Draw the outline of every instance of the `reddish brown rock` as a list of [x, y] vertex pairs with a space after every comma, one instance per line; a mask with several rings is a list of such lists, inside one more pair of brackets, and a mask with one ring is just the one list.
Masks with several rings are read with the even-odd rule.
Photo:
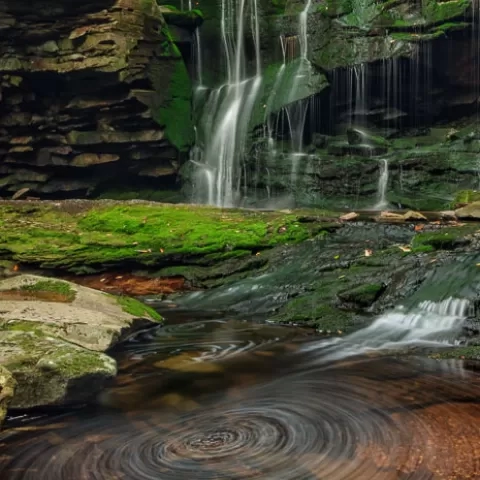
[[153, 278], [143, 277], [126, 273], [110, 273], [112, 274], [93, 275], [81, 277], [69, 277], [68, 279], [83, 286], [115, 294], [119, 294], [135, 296], [149, 295], [168, 294], [189, 289], [188, 285], [183, 277]]

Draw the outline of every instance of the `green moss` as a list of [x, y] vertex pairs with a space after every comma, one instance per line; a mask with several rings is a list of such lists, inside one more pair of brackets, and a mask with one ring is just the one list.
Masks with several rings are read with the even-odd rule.
[[32, 284], [20, 286], [20, 290], [31, 292], [47, 292], [56, 293], [63, 296], [67, 300], [71, 302], [76, 298], [76, 292], [71, 287], [69, 283], [61, 281], [55, 280], [43, 280]]
[[471, 190], [463, 190], [456, 193], [453, 200], [453, 205], [470, 203], [478, 201], [480, 201], [480, 193], [479, 191]]
[[[52, 206], [47, 201], [36, 206], [0, 206], [0, 250], [4, 259], [18, 263], [32, 264], [44, 268], [54, 268], [76, 273], [93, 273], [114, 267], [130, 265], [139, 268], [146, 267], [151, 270], [183, 264], [198, 265], [204, 263], [206, 255], [215, 254], [207, 259], [210, 264], [223, 260], [223, 254], [230, 256], [243, 255], [248, 251], [254, 254], [261, 250], [285, 243], [297, 243], [327, 230], [329, 223], [324, 220], [309, 222], [299, 222], [299, 214], [292, 213], [251, 211], [186, 205], [146, 204], [122, 204], [100, 205], [94, 202], [90, 203], [81, 211], [73, 213]], [[319, 218], [332, 217], [331, 213], [317, 211]]]
[[0, 331], [11, 331], [28, 332], [33, 334], [37, 336], [44, 336], [45, 334], [42, 329], [38, 322], [32, 321], [21, 320], [1, 321], [0, 319]]
[[369, 306], [375, 301], [385, 288], [384, 284], [371, 283], [373, 284], [366, 284], [355, 287], [344, 291], [339, 293], [338, 295], [340, 299], [348, 303], [352, 303], [356, 305], [364, 307]]
[[176, 11], [176, 12], [180, 11], [176, 6], [172, 5], [164, 4], [160, 4], [165, 8], [167, 8], [172, 11]]
[[287, 0], [269, 0], [268, 4], [266, 5], [270, 8], [267, 9], [267, 14], [282, 15], [285, 13], [285, 9], [288, 2]]
[[423, 0], [422, 12], [428, 23], [442, 23], [454, 18], [463, 16], [470, 4], [470, 0], [455, 0], [444, 2], [439, 2], [436, 0]]
[[[417, 246], [412, 248], [410, 253], [429, 253], [434, 251], [436, 249], [431, 245], [430, 245], [426, 244], [428, 245], [423, 245]], [[410, 252], [404, 252], [403, 253], [407, 254]]]
[[96, 352], [91, 352], [84, 350], [78, 350], [72, 351], [72, 347], [67, 347], [63, 348], [58, 348], [55, 352], [50, 355], [53, 361], [56, 366], [56, 370], [63, 376], [68, 378], [72, 378], [105, 370], [106, 366], [105, 361], [105, 356]]
[[314, 296], [303, 296], [293, 300], [287, 304], [281, 315], [272, 319], [280, 323], [299, 324], [314, 327], [319, 329], [326, 333], [335, 333], [339, 330], [343, 332], [349, 332], [355, 325], [353, 313], [336, 307], [326, 301]]
[[165, 128], [165, 137], [180, 151], [186, 151], [193, 144], [193, 125], [191, 101], [192, 101], [192, 87], [186, 66], [181, 58], [173, 62], [168, 85], [168, 89], [166, 97], [159, 107], [154, 109], [152, 113], [155, 121]]
[[477, 226], [473, 226], [459, 227], [445, 228], [437, 231], [420, 233], [415, 236], [412, 241], [412, 247], [415, 249], [429, 247], [435, 250], [452, 250], [461, 245], [468, 243], [467, 236], [473, 233], [477, 230]]
[[122, 308], [125, 312], [136, 317], [141, 318], [149, 318], [156, 321], [162, 321], [163, 319], [159, 313], [152, 308], [137, 300], [133, 298], [125, 296], [115, 296], [117, 302]]
[[162, 13], [167, 23], [168, 24], [177, 26], [181, 28], [186, 28], [190, 30], [193, 30], [201, 25], [203, 21], [203, 16], [202, 12], [198, 10], [182, 11], [174, 10], [176, 11], [170, 10]]

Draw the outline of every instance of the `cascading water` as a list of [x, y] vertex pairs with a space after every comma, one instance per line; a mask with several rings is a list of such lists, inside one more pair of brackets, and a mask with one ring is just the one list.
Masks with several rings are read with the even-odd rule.
[[471, 304], [467, 299], [449, 297], [441, 302], [426, 301], [420, 302], [417, 307], [410, 309], [401, 306], [380, 316], [368, 327], [360, 330], [343, 338], [339, 338], [319, 344], [313, 344], [306, 349], [309, 350], [318, 348], [327, 349], [327, 354], [322, 357], [322, 361], [339, 359], [368, 352], [404, 348], [410, 346], [446, 346], [453, 345], [462, 328]]
[[386, 196], [388, 186], [389, 176], [388, 160], [383, 158], [380, 162], [380, 174], [378, 182], [377, 195], [377, 202], [374, 207], [374, 209], [378, 210], [388, 207], [388, 202]]
[[294, 77], [293, 83], [290, 90], [290, 98], [291, 102], [285, 107], [285, 111], [290, 132], [291, 146], [292, 151], [291, 158], [292, 163], [291, 176], [292, 185], [295, 185], [298, 171], [298, 165], [299, 161], [303, 156], [303, 140], [306, 117], [308, 106], [308, 99], [298, 101], [294, 101], [294, 97], [301, 82], [311, 74], [311, 65], [308, 59], [308, 27], [307, 23], [308, 17], [308, 12], [311, 6], [312, 0], [308, 0], [303, 11], [299, 14], [299, 33], [300, 55], [297, 61], [297, 68]]
[[[200, 203], [206, 203], [221, 206], [233, 206], [239, 197], [241, 172], [248, 126], [253, 106], [258, 94], [261, 83], [260, 38], [257, 0], [221, 0], [221, 23], [222, 45], [227, 75], [226, 82], [210, 93], [206, 102], [200, 123], [201, 128], [197, 138], [197, 149], [200, 153], [200, 158], [194, 158], [195, 174], [195, 200]], [[254, 44], [255, 72], [249, 76], [247, 65], [248, 61], [244, 41], [248, 26], [250, 26]]]
[[[196, 79], [197, 85], [196, 89], [203, 89], [203, 72], [201, 42], [200, 29], [196, 28], [194, 34], [194, 51], [193, 53], [194, 57], [195, 69], [197, 77]], [[192, 0], [189, 0], [189, 10], [192, 11], [194, 7]]]

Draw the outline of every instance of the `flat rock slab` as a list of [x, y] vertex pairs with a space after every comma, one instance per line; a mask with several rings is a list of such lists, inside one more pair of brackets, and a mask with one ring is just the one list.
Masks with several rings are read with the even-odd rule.
[[[44, 333], [52, 335], [69, 342], [94, 351], [104, 351], [108, 348], [120, 337], [122, 330], [131, 328], [139, 316], [149, 318], [147, 306], [143, 315], [136, 316], [124, 311], [117, 297], [69, 282], [32, 275], [21, 275], [0, 281], [0, 325], [9, 326], [19, 323], [23, 323], [25, 329], [26, 322], [32, 322], [32, 328], [39, 329]], [[58, 290], [68, 292], [61, 301], [45, 301], [44, 295], [49, 288], [54, 299], [58, 300]], [[2, 300], [1, 292], [10, 293], [15, 291], [26, 294], [22, 298]], [[61, 288], [62, 283], [66, 288]], [[29, 295], [31, 300], [26, 300]]]

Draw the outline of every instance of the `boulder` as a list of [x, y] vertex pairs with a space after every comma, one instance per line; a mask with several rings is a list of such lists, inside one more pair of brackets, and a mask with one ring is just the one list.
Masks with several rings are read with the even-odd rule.
[[455, 209], [455, 214], [458, 219], [480, 220], [480, 201], [476, 201], [474, 202], [456, 210]]
[[116, 374], [116, 363], [114, 359], [102, 353], [90, 351], [45, 333], [41, 329], [36, 329], [32, 322], [20, 322], [16, 321], [2, 325], [0, 332], [0, 363], [11, 372], [17, 383], [17, 387], [10, 404], [12, 408], [24, 409], [36, 407], [72, 404], [79, 404], [87, 401], [100, 392], [107, 381], [112, 379]]
[[403, 214], [403, 219], [406, 221], [427, 221], [427, 219], [424, 215], [419, 212], [410, 210]]
[[150, 321], [158, 321], [160, 317], [140, 302], [126, 297], [117, 297], [68, 282], [34, 275], [19, 275], [0, 280], [0, 364], [10, 370], [18, 384], [11, 405], [15, 408], [28, 408], [51, 405], [82, 403], [98, 393], [107, 381], [116, 374], [116, 361], [103, 353], [125, 333]]

